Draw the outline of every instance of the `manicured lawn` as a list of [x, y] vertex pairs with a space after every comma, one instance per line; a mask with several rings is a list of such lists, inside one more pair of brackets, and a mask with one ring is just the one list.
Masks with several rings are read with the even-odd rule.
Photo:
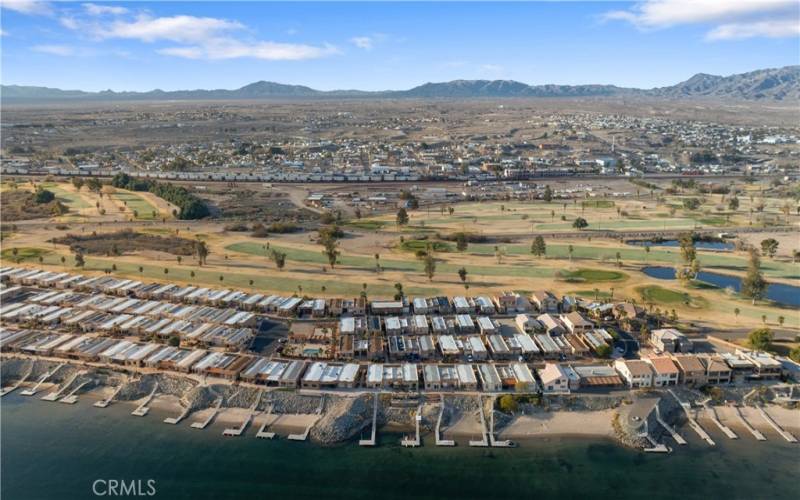
[[143, 220], [152, 220], [159, 217], [159, 211], [151, 204], [139, 195], [129, 192], [117, 190], [112, 196], [117, 200], [126, 204], [128, 211], [125, 213], [132, 213], [136, 210], [136, 219]]
[[702, 308], [708, 306], [707, 301], [703, 298], [695, 296], [691, 296], [687, 293], [681, 292], [676, 290], [664, 288], [657, 285], [650, 285], [646, 286], [637, 287], [636, 290], [640, 295], [644, 302], [650, 302], [668, 305], [684, 304], [696, 308]]
[[14, 247], [3, 249], [0, 253], [1, 258], [10, 262], [14, 262], [15, 260], [24, 261], [36, 261], [41, 256], [47, 255], [50, 251], [44, 249], [27, 247], [17, 248], [18, 254], [17, 252], [16, 258], [13, 253]]
[[566, 281], [571, 282], [592, 283], [614, 281], [620, 281], [628, 278], [628, 276], [624, 273], [618, 271], [614, 271], [595, 269], [580, 269], [573, 271], [569, 271], [563, 270], [559, 272], [559, 276]]
[[381, 229], [388, 224], [384, 221], [372, 220], [368, 220], [354, 220], [348, 221], [346, 225], [351, 227], [368, 231], [376, 231]]

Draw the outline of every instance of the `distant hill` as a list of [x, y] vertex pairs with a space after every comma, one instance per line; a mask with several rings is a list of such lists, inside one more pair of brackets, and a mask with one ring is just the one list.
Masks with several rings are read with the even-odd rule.
[[759, 70], [725, 77], [701, 73], [673, 86], [650, 89], [623, 88], [612, 85], [531, 85], [511, 80], [459, 80], [437, 83], [427, 83], [407, 90], [391, 91], [370, 91], [348, 90], [321, 91], [305, 86], [259, 81], [237, 89], [194, 90], [133, 92], [63, 90], [45, 87], [6, 85], [0, 86], [3, 101], [90, 100], [198, 100], [265, 99], [350, 98], [415, 98], [462, 99], [485, 98], [529, 98], [638, 96], [677, 99], [706, 98], [721, 98], [743, 100], [800, 100], [800, 66], [788, 66], [781, 68]]

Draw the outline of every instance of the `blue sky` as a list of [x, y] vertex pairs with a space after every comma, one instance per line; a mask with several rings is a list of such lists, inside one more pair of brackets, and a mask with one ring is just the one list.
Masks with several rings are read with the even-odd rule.
[[794, 0], [648, 0], [637, 2], [420, 3], [394, 3], [118, 2], [75, 3], [2, 0], [2, 83], [93, 90], [130, 90], [212, 88], [235, 88], [259, 80], [306, 85], [320, 89], [405, 89], [425, 82], [458, 79], [512, 79], [531, 84], [553, 83], [562, 84], [603, 83], [646, 88], [673, 84], [699, 72], [727, 74], [800, 63], [800, 8]]

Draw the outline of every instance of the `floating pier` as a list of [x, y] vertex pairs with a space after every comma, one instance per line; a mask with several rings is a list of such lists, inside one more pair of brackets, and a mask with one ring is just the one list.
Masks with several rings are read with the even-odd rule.
[[213, 420], [218, 413], [221, 407], [224, 398], [219, 397], [217, 402], [212, 412], [206, 420], [198, 422], [194, 422], [189, 426], [192, 428], [199, 429], [203, 429], [209, 425]]
[[61, 395], [78, 377], [80, 373], [76, 372], [64, 383], [52, 392], [46, 395], [41, 398], [43, 400], [52, 402], [57, 400]]
[[157, 382], [156, 382], [153, 389], [149, 395], [145, 399], [131, 414], [136, 416], [145, 417], [149, 412], [149, 407], [147, 406], [152, 400], [155, 396], [159, 387]]
[[670, 425], [667, 422], [663, 420], [660, 414], [660, 409], [657, 403], [655, 407], [656, 413], [656, 418], [658, 422], [671, 436], [679, 445], [686, 445], [687, 443], [685, 439]]
[[266, 431], [271, 423], [267, 420], [272, 416], [272, 412], [274, 408], [274, 404], [271, 403], [266, 411], [265, 420], [257, 432], [256, 437], [260, 439], [274, 439], [277, 433]]
[[420, 432], [420, 422], [422, 418], [422, 403], [418, 407], [414, 417], [415, 421], [415, 438], [405, 437], [401, 440], [401, 445], [405, 447], [417, 447], [421, 445]]
[[441, 423], [445, 406], [444, 396], [442, 399], [440, 409], [435, 429], [435, 444], [438, 446], [455, 446], [455, 441], [449, 440], [440, 439], [441, 431]]
[[260, 391], [253, 405], [249, 409], [247, 416], [243, 423], [237, 428], [226, 428], [223, 432], [223, 436], [235, 437], [243, 434], [245, 430], [252, 420], [256, 413], [256, 409], [260, 401], [264, 391]]
[[19, 394], [26, 396], [31, 396], [35, 395], [38, 391], [39, 387], [48, 379], [53, 375], [61, 368], [66, 364], [61, 364], [49, 372], [45, 373], [40, 379], [34, 386], [33, 388], [24, 390]]
[[668, 391], [676, 400], [684, 410], [691, 428], [705, 441], [711, 446], [715, 446], [715, 443], [704, 429], [699, 424], [691, 413], [691, 405], [681, 401], [671, 388]]
[[95, 402], [93, 406], [100, 408], [105, 408], [109, 406], [109, 405], [115, 398], [123, 388], [127, 382], [127, 380], [119, 385], [109, 397], [103, 400]]
[[190, 411], [190, 407], [188, 405], [181, 413], [181, 414], [176, 417], [169, 417], [165, 418], [163, 422], [168, 424], [175, 425], [177, 424], [189, 415]]
[[710, 404], [704, 405], [706, 411], [709, 415], [711, 420], [715, 423], [726, 436], [731, 439], [738, 439], [738, 435], [731, 429], [722, 423], [719, 419], [715, 409]]
[[480, 396], [478, 396], [479, 408], [479, 414], [481, 425], [481, 440], [470, 440], [468, 444], [474, 447], [489, 447], [489, 441], [487, 437], [486, 425], [485, 418], [483, 410], [482, 401]]
[[[490, 417], [490, 425], [488, 434], [490, 446], [495, 447], [514, 447], [515, 443], [510, 440], [496, 440], [494, 434], [494, 402], [496, 398], [492, 398], [492, 407]], [[481, 405], [481, 413], [483, 413], [483, 408]]]
[[779, 434], [788, 442], [793, 443], [797, 443], [797, 439], [790, 433], [781, 428], [777, 422], [765, 411], [763, 407], [757, 406], [756, 408], [762, 416], [776, 431]]
[[374, 402], [372, 422], [371, 439], [363, 439], [359, 440], [359, 446], [375, 446], [376, 442], [377, 424], [377, 418], [378, 402], [379, 394], [375, 392], [374, 398]]
[[68, 395], [60, 399], [59, 403], [70, 404], [75, 404], [78, 400], [77, 394], [79, 390], [91, 382], [86, 380], [73, 389]]
[[[309, 434], [311, 429], [316, 423], [321, 416], [324, 405], [325, 399], [323, 395], [320, 399], [320, 403], [316, 411], [317, 418], [310, 424], [306, 427], [305, 431], [301, 434], [288, 434], [287, 439], [294, 441], [303, 441], [307, 440]], [[376, 395], [375, 411], [377, 411], [377, 393]], [[373, 437], [375, 432], [374, 427], [373, 428]]]
[[0, 390], [0, 397], [4, 396], [14, 391], [20, 387], [24, 382], [26, 382], [33, 370], [33, 365], [31, 362], [31, 365], [27, 372], [12, 386], [5, 387]]
[[740, 408], [736, 405], [735, 411], [743, 425], [749, 430], [758, 441], [766, 441], [766, 437], [758, 430], [753, 427], [744, 417], [742, 413]]

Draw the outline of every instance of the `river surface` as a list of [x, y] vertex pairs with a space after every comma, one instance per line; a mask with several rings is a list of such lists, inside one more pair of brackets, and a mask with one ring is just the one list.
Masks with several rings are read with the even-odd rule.
[[154, 479], [155, 499], [235, 499], [330, 498], [357, 499], [418, 498], [500, 498], [665, 499], [670, 498], [781, 499], [797, 498], [798, 446], [780, 442], [778, 436], [770, 434], [767, 442], [759, 443], [744, 433], [739, 441], [729, 441], [711, 430], [718, 445], [712, 448], [695, 439], [670, 455], [646, 454], [625, 449], [610, 441], [562, 438], [527, 441], [515, 449], [436, 448], [428, 436], [420, 449], [404, 449], [397, 443], [398, 436], [382, 433], [379, 447], [366, 449], [352, 443], [330, 448], [278, 439], [271, 441], [255, 439], [253, 427], [242, 438], [222, 438], [220, 422], [204, 430], [191, 429], [186, 421], [176, 426], [161, 423], [165, 415], [155, 410], [145, 418], [132, 417], [130, 404], [115, 403], [104, 409], [93, 408], [85, 395], [77, 405], [65, 405], [12, 394], [2, 399], [2, 496], [3, 500], [74, 499], [95, 498], [91, 489], [96, 480], [141, 480], [147, 493], [147, 480]]
[[[789, 285], [781, 283], [771, 283], [767, 285], [766, 298], [780, 304], [797, 308], [800, 308], [800, 286]], [[723, 289], [730, 287], [738, 293], [741, 289], [741, 278], [735, 276], [704, 271], [701, 271], [698, 275], [697, 279]], [[675, 280], [676, 276], [675, 268], [664, 266], [648, 266], [641, 269], [643, 273], [653, 278], [665, 280]]]

